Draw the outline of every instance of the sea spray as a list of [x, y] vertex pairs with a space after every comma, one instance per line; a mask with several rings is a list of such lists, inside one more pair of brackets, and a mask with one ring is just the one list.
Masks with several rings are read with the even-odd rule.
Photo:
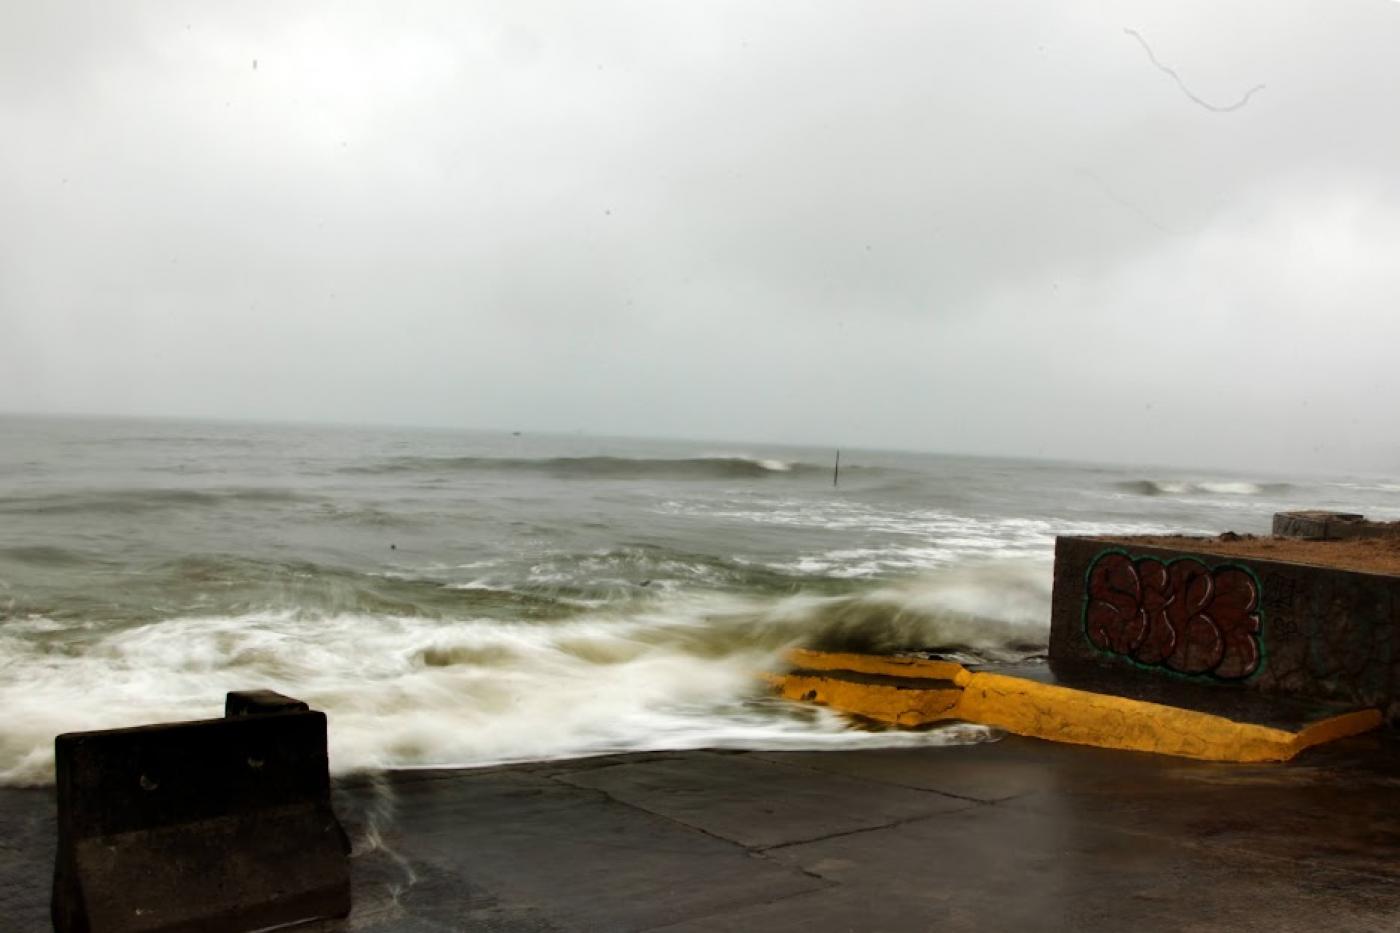
[[24, 639], [8, 646], [8, 678], [0, 687], [0, 703], [12, 716], [0, 742], [0, 781], [35, 784], [48, 780], [49, 746], [54, 732], [213, 715], [223, 692], [258, 685], [294, 694], [330, 714], [331, 764], [336, 772], [389, 767], [472, 765], [643, 749], [711, 747], [811, 748], [967, 741], [968, 733], [866, 733], [828, 711], [791, 706], [768, 696], [757, 674], [780, 667], [784, 651], [795, 646], [883, 650], [935, 648], [981, 659], [1021, 657], [1041, 651], [1047, 590], [1040, 567], [999, 564], [948, 570], [844, 596], [797, 595], [769, 598], [694, 592], [649, 595], [564, 618], [533, 622], [270, 610], [227, 616], [190, 616], [100, 633], [69, 631], [66, 638]]
[[[364, 822], [360, 832], [351, 843], [351, 859], [365, 859], [379, 852], [395, 867], [394, 876], [386, 883], [390, 901], [397, 909], [401, 899], [418, 881], [417, 873], [410, 861], [387, 842], [385, 837], [393, 825], [396, 811], [396, 797], [392, 784], [383, 772], [373, 771], [366, 774], [369, 798], [360, 809]], [[338, 788], [338, 792], [343, 794], [345, 790]]]

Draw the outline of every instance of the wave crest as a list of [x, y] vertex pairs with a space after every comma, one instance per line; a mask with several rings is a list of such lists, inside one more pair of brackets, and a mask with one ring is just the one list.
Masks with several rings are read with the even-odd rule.
[[1144, 496], [1166, 496], [1205, 495], [1249, 496], [1284, 493], [1292, 488], [1291, 484], [1278, 482], [1270, 483], [1258, 483], [1243, 481], [1177, 481], [1142, 479], [1115, 483], [1116, 488], [1130, 494]]
[[294, 503], [302, 499], [302, 495], [290, 490], [277, 488], [238, 487], [201, 489], [149, 488], [107, 489], [78, 492], [45, 493], [36, 495], [0, 496], [0, 514], [23, 515], [104, 514], [117, 515], [131, 515], [157, 510], [191, 508], [208, 508], [240, 503], [273, 504]]
[[[830, 475], [831, 467], [801, 462], [764, 458], [734, 457], [701, 457], [670, 459], [606, 456], [526, 458], [471, 457], [405, 457], [343, 468], [342, 472], [365, 474], [412, 472], [530, 472], [568, 479], [694, 479], [701, 480], [746, 479], [822, 475]], [[843, 465], [842, 472], [872, 473], [879, 468]]]

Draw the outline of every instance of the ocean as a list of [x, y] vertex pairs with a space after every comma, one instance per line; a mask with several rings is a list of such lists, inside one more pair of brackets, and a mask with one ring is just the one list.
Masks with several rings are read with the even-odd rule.
[[807, 749], [970, 743], [996, 738], [991, 730], [966, 724], [916, 732], [873, 729], [832, 712], [772, 699], [757, 676], [792, 647], [931, 651], [971, 661], [1043, 658], [1048, 625], [1055, 534], [1267, 532], [1274, 511], [1316, 506], [1400, 518], [1400, 484], [1373, 477], [1303, 477], [842, 449], [839, 485], [831, 483], [835, 449], [492, 432], [0, 416], [0, 782], [10, 785], [52, 781], [52, 737], [60, 732], [219, 716], [226, 690], [270, 687], [329, 713], [331, 769], [476, 765], [623, 751], [706, 747]]

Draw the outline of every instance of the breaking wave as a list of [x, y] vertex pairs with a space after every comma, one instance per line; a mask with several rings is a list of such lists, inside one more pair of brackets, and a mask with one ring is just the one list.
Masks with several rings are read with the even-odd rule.
[[70, 549], [44, 545], [18, 545], [0, 547], [0, 562], [9, 561], [19, 564], [41, 567], [67, 567], [78, 566], [95, 561], [92, 556]]
[[1197, 495], [1248, 496], [1285, 493], [1293, 487], [1287, 483], [1258, 483], [1239, 481], [1169, 481], [1144, 479], [1116, 483], [1116, 488], [1127, 493], [1144, 496], [1174, 496]]
[[329, 714], [332, 767], [337, 773], [367, 768], [483, 764], [665, 747], [810, 748], [956, 743], [985, 740], [991, 733], [975, 726], [928, 732], [872, 732], [828, 711], [772, 699], [756, 675], [779, 668], [786, 648], [930, 650], [969, 659], [1019, 659], [1043, 651], [1050, 588], [1045, 566], [999, 562], [948, 570], [840, 594], [771, 595], [640, 591], [632, 598], [591, 607], [563, 599], [560, 606], [504, 621], [501, 613], [477, 611], [505, 597], [549, 602], [545, 596], [442, 589], [459, 599], [457, 614], [370, 611], [344, 599], [319, 606], [272, 606], [235, 613], [190, 614], [112, 629], [35, 614], [12, 615], [0, 631], [0, 652], [9, 660], [0, 696], [8, 724], [0, 734], [0, 782], [30, 784], [51, 781], [53, 734], [216, 715], [224, 691], [264, 686], [303, 698]]
[[[794, 461], [741, 457], [699, 457], [674, 459], [591, 456], [587, 457], [559, 457], [538, 459], [486, 457], [408, 457], [389, 459], [372, 464], [344, 467], [343, 472], [354, 473], [445, 472], [530, 472], [571, 479], [656, 479], [695, 480], [754, 479], [822, 475], [830, 475], [832, 467]], [[878, 468], [855, 466], [842, 467], [842, 474], [884, 472]]]
[[39, 516], [73, 514], [130, 515], [159, 510], [190, 508], [210, 508], [242, 503], [265, 504], [295, 503], [303, 496], [287, 489], [250, 487], [201, 489], [155, 488], [110, 489], [78, 492], [44, 493], [34, 495], [0, 496], [0, 514]]

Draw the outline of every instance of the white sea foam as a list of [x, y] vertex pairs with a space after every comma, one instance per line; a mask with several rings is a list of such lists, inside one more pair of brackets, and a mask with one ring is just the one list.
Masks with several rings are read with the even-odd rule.
[[1338, 488], [1359, 491], [1376, 491], [1390, 493], [1400, 493], [1400, 484], [1383, 482], [1368, 483], [1354, 482], [1333, 482], [1326, 485]]
[[1120, 482], [1115, 485], [1122, 495], [1176, 497], [1185, 498], [1202, 496], [1211, 497], [1249, 497], [1288, 492], [1292, 488], [1290, 484], [1281, 482], [1265, 483], [1237, 480], [1157, 480], [1145, 479]]
[[[761, 603], [741, 597], [668, 595], [625, 614], [606, 611], [548, 624], [356, 614], [312, 615], [288, 611], [180, 618], [114, 631], [67, 629], [52, 620], [32, 619], [0, 640], [5, 673], [0, 695], [7, 719], [0, 731], [0, 782], [28, 784], [52, 780], [52, 738], [56, 733], [217, 716], [224, 691], [264, 687], [296, 696], [329, 713], [331, 764], [336, 772], [368, 768], [485, 764], [622, 751], [705, 747], [812, 748], [954, 744], [988, 739], [990, 730], [971, 728], [915, 733], [862, 731], [832, 712], [773, 700], [755, 675], [781, 665], [781, 651], [822, 632], [843, 637], [875, 627], [874, 637], [952, 640], [993, 649], [1022, 626], [1043, 627], [1043, 616], [1029, 604], [1048, 596], [1005, 587], [1010, 577], [958, 577], [903, 582], [853, 598], [797, 596]], [[986, 624], [988, 615], [1006, 617], [1001, 627]]]
[[1203, 482], [1197, 485], [1204, 492], [1226, 495], [1258, 495], [1264, 491], [1260, 485], [1248, 482]]
[[791, 472], [795, 466], [794, 462], [773, 458], [766, 458], [756, 457], [747, 453], [738, 453], [722, 451], [706, 452], [700, 454], [702, 458], [721, 461], [738, 461], [750, 463], [772, 472]]
[[970, 561], [1043, 559], [1048, 580], [1048, 564], [1056, 535], [1097, 534], [1147, 534], [1190, 531], [1181, 527], [1143, 521], [1057, 521], [1033, 518], [958, 515], [935, 509], [889, 508], [862, 502], [785, 500], [708, 502], [674, 499], [662, 502], [655, 508], [663, 514], [798, 529], [849, 530], [865, 539], [884, 539], [854, 547], [841, 547], [770, 561], [769, 567], [785, 572], [850, 579], [881, 577], [952, 567]]

